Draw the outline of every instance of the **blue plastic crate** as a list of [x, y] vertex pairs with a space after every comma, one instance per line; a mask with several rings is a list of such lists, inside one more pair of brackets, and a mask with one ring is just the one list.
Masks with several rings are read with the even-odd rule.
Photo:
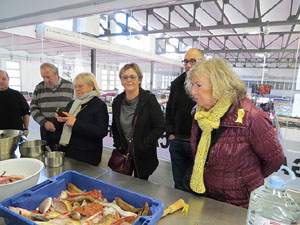
[[109, 202], [113, 201], [116, 196], [120, 197], [125, 201], [138, 208], [142, 208], [147, 201], [150, 207], [151, 215], [149, 216], [142, 216], [133, 224], [138, 225], [152, 225], [156, 224], [163, 214], [164, 206], [161, 201], [139, 194], [105, 182], [79, 173], [74, 171], [67, 171], [63, 173], [31, 188], [4, 200], [0, 204], [0, 217], [4, 218], [7, 225], [35, 224], [35, 223], [13, 212], [7, 208], [8, 206], [19, 207], [34, 211], [44, 199], [48, 197], [56, 198], [60, 194], [62, 190], [66, 190], [66, 183], [69, 181], [81, 189], [87, 191], [94, 189], [101, 190], [103, 195]]

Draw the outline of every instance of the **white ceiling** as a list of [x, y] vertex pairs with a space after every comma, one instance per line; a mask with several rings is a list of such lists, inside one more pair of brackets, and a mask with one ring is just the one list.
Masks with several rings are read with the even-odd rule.
[[[263, 62], [262, 58], [257, 57], [257, 53], [266, 54], [269, 67], [293, 67], [295, 60], [299, 55], [297, 51], [300, 28], [300, 0], [206, 0], [202, 1], [176, 1], [165, 3], [168, 1], [157, 1], [153, 4], [145, 5], [145, 1], [128, 1], [136, 6], [128, 8], [125, 12], [137, 19], [140, 24], [144, 25], [144, 30], [127, 32], [106, 34], [106, 36], [146, 34], [161, 34], [161, 38], [157, 38], [156, 43], [157, 53], [167, 53], [166, 44], [171, 45], [169, 38], [176, 37], [182, 45], [200, 48], [208, 55], [226, 58], [234, 65], [238, 67], [258, 67]], [[20, 35], [13, 35], [0, 31], [0, 47], [12, 53], [19, 51], [38, 56], [42, 53], [50, 57], [62, 54], [64, 58], [73, 58], [78, 57], [89, 60], [92, 48], [64, 42], [38, 38], [37, 36], [27, 37]], [[114, 53], [102, 50], [97, 50], [97, 61], [106, 62], [126, 62], [130, 61], [143, 62], [151, 61], [125, 54]], [[116, 1], [112, 1], [110, 5], [111, 9], [122, 8], [122, 5], [115, 6]], [[174, 46], [178, 53], [185, 53], [185, 48], [180, 49], [179, 46]], [[116, 11], [103, 14], [113, 16]], [[0, 15], [0, 29], [3, 20]], [[31, 15], [28, 10], [25, 15]], [[162, 62], [160, 66], [167, 66]], [[82, 2], [92, 2], [86, 0]], [[80, 10], [76, 10], [78, 15]], [[110, 21], [114, 20], [112, 16]]]
[[289, 62], [295, 62], [295, 58], [298, 57], [297, 52], [300, 28], [300, 0], [205, 0], [201, 1], [194, 1], [179, 3], [175, 3], [170, 5], [133, 10], [128, 12], [134, 16], [141, 24], [145, 24], [143, 31], [133, 31], [129, 32], [125, 29], [121, 34], [115, 33], [107, 34], [111, 36], [121, 35], [150, 34], [162, 34], [161, 38], [157, 38], [157, 53], [167, 53], [166, 45], [172, 45], [168, 39], [175, 37], [179, 40], [179, 45], [173, 45], [178, 53], [183, 53], [186, 49], [180, 47], [182, 44], [186, 47], [196, 47], [201, 49], [209, 56], [227, 58], [235, 65], [251, 67], [261, 63], [262, 58], [257, 60], [256, 53], [267, 53], [269, 62], [274, 67], [286, 67], [291, 66]]
[[156, 6], [169, 1], [170, 0], [149, 0], [145, 1], [137, 0], [75, 0], [68, 1], [64, 0], [53, 0], [49, 1], [43, 0], [26, 0], [26, 3], [19, 0], [11, 0], [7, 1], [3, 0], [0, 3], [0, 29], [4, 29], [28, 25], [38, 24], [43, 22], [61, 19], [73, 18], [87, 15], [96, 14], [117, 10], [130, 8]]
[[[91, 50], [96, 48], [88, 47], [82, 45], [74, 44], [61, 41], [57, 41], [44, 38], [23, 36], [0, 31], [0, 49], [4, 50], [1, 54], [5, 53], [13, 58], [26, 58], [26, 60], [39, 60], [48, 61], [65, 60], [69, 62], [77, 62], [81, 60], [89, 62], [91, 59]], [[140, 55], [145, 57], [140, 57], [132, 51], [140, 51], [125, 47], [125, 51], [109, 51], [100, 48], [96, 50], [96, 59], [97, 63], [110, 64], [128, 63], [135, 62], [140, 64], [145, 63], [150, 65], [151, 61], [155, 61], [155, 67], [178, 71], [180, 70], [181, 64], [177, 61], [173, 60], [169, 60], [163, 57], [157, 56], [151, 57], [150, 53], [144, 52]]]

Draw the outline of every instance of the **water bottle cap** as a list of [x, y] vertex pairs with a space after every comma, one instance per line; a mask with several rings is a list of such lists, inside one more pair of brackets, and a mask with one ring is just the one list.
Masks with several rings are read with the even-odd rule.
[[284, 179], [276, 175], [272, 175], [274, 176], [271, 176], [268, 182], [268, 185], [273, 188], [280, 189], [284, 189], [285, 187], [285, 183], [286, 183]]

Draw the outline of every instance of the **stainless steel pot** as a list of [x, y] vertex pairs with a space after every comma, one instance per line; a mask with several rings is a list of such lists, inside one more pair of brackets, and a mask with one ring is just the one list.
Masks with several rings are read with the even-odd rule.
[[34, 140], [30, 141], [26, 141], [20, 144], [19, 147], [20, 153], [22, 157], [36, 157], [40, 156], [44, 153], [46, 144], [46, 141], [42, 140]]
[[46, 152], [44, 155], [45, 165], [48, 167], [58, 167], [63, 166], [64, 162], [64, 154], [66, 153], [59, 151], [54, 151], [52, 152]]
[[21, 138], [23, 134], [23, 131], [19, 130], [8, 129], [4, 130], [0, 130], [0, 158], [4, 158], [11, 155], [14, 155], [14, 151], [15, 151]]
[[45, 175], [49, 178], [56, 176], [62, 173], [63, 171], [64, 173], [64, 168], [63, 166], [52, 168], [54, 167], [50, 167], [46, 166], [45, 169]]

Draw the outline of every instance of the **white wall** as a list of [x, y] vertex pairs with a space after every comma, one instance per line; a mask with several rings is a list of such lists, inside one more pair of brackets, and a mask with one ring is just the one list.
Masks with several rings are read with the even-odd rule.
[[[25, 61], [27, 60], [19, 60], [17, 59], [12, 61], [16, 61], [20, 62], [21, 72], [21, 91], [24, 91], [33, 92], [35, 85], [39, 83], [42, 79], [40, 75], [39, 69], [40, 63], [36, 61], [30, 62]], [[1, 57], [0, 62], [0, 68], [4, 70], [5, 70], [5, 61], [7, 60], [11, 60], [11, 58], [7, 58]]]
[[33, 92], [35, 87], [42, 79], [40, 73], [40, 62], [35, 61], [30, 63], [26, 61], [22, 60], [24, 61], [21, 61], [21, 90], [24, 91]]

